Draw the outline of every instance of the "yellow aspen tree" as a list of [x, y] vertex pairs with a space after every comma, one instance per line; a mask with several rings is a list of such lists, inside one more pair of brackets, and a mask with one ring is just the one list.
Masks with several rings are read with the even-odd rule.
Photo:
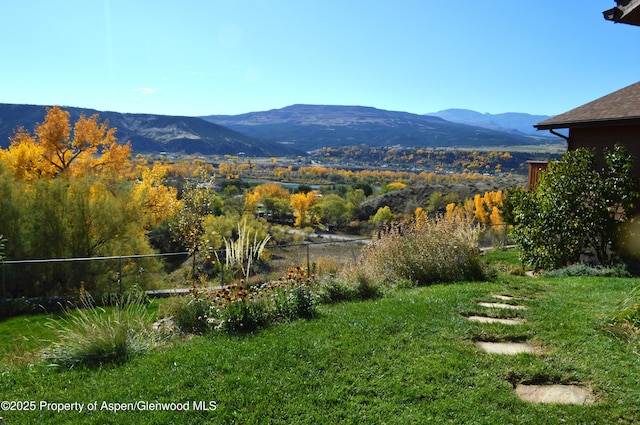
[[27, 131], [23, 128], [19, 128], [11, 139], [10, 147], [6, 150], [0, 149], [0, 159], [8, 169], [12, 171], [14, 178], [24, 181], [31, 181], [40, 177], [43, 172], [43, 149]]
[[257, 206], [261, 202], [263, 202], [265, 198], [288, 199], [290, 197], [290, 193], [285, 187], [280, 184], [274, 183], [267, 183], [256, 186], [252, 192], [247, 193], [245, 199], [245, 203], [253, 207]]
[[475, 216], [480, 223], [484, 224], [488, 223], [488, 214], [485, 208], [485, 203], [483, 198], [480, 194], [476, 194], [473, 200], [475, 208], [474, 209]]
[[294, 212], [295, 222], [295, 227], [301, 227], [305, 221], [308, 213], [311, 208], [316, 202], [316, 198], [314, 192], [309, 192], [307, 193], [300, 193], [292, 194], [290, 198], [291, 206]]
[[453, 222], [455, 213], [456, 205], [455, 203], [450, 203], [446, 205], [445, 214], [446, 219], [450, 222]]
[[496, 229], [500, 229], [504, 226], [504, 222], [501, 215], [499, 208], [496, 206], [494, 206], [490, 215], [489, 218], [491, 226]]
[[505, 197], [504, 193], [502, 189], [501, 189], [496, 192], [495, 193], [495, 205], [499, 207], [500, 208], [502, 207], [504, 198]]
[[474, 199], [466, 199], [464, 202], [463, 207], [461, 210], [461, 216], [475, 216], [476, 205], [474, 201]]
[[134, 191], [135, 199], [139, 202], [146, 217], [144, 221], [145, 227], [148, 228], [159, 224], [179, 210], [179, 202], [177, 199], [177, 192], [175, 188], [165, 186], [163, 183], [167, 172], [167, 167], [159, 163], [155, 163], [151, 168], [147, 167], [143, 170], [141, 178], [135, 187]]
[[495, 204], [494, 202], [495, 196], [495, 192], [488, 192], [488, 191], [484, 193], [484, 195], [483, 200], [486, 206], [490, 211]]
[[387, 186], [388, 188], [393, 189], [402, 189], [406, 188], [406, 184], [403, 183], [398, 181], [394, 181], [396, 182], [389, 183]]

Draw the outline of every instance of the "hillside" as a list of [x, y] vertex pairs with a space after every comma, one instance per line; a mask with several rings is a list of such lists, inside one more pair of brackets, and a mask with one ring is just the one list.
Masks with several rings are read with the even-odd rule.
[[[289, 146], [248, 136], [233, 130], [196, 117], [183, 117], [143, 114], [125, 114], [113, 112], [101, 112], [89, 109], [63, 107], [71, 113], [71, 121], [75, 122], [82, 112], [88, 116], [98, 113], [101, 121], [108, 120], [110, 126], [117, 129], [116, 135], [121, 142], [131, 141], [133, 151], [137, 153], [166, 151], [165, 152], [193, 154], [235, 154], [243, 152], [251, 156], [276, 156], [299, 155], [305, 153]], [[0, 147], [8, 147], [9, 139], [20, 126], [32, 132], [36, 123], [43, 121], [46, 113], [46, 106], [0, 104]]]
[[226, 126], [250, 136], [288, 144], [308, 151], [324, 147], [366, 144], [372, 146], [457, 147], [531, 145], [548, 142], [547, 138], [537, 137], [451, 122], [438, 117], [383, 110], [369, 107], [354, 106], [294, 105], [280, 109], [231, 116], [227, 115], [215, 115], [202, 117], [211, 122]]
[[[473, 198], [476, 194], [481, 194], [487, 192], [508, 189], [514, 187], [523, 187], [526, 183], [526, 177], [514, 175], [494, 178], [464, 183], [436, 184], [406, 187], [408, 188], [393, 191], [367, 199], [360, 207], [358, 213], [358, 219], [362, 220], [366, 220], [378, 211], [378, 209], [383, 207], [388, 206], [394, 214], [407, 213], [411, 213], [419, 206], [424, 207], [424, 202], [432, 195], [436, 192], [446, 195], [455, 194], [459, 203], [469, 198]], [[444, 213], [444, 210], [438, 212]]]

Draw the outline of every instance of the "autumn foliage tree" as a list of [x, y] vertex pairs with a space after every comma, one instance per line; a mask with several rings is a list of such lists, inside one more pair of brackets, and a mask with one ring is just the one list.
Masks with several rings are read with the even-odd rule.
[[[143, 171], [138, 182], [130, 161], [131, 145], [118, 143], [115, 129], [100, 121], [97, 115], [88, 117], [82, 114], [72, 126], [69, 112], [57, 107], [47, 109], [44, 121], [36, 125], [33, 134], [21, 127], [14, 133], [8, 149], [0, 149], [0, 234], [7, 235], [6, 252], [9, 259], [43, 259], [105, 256], [152, 253], [146, 235], [150, 228], [165, 219], [175, 206], [175, 193], [162, 184], [163, 170], [157, 167]], [[37, 296], [78, 291], [81, 286], [90, 291], [113, 291], [118, 267], [115, 263], [93, 261], [74, 263], [47, 263], [8, 270], [11, 274], [9, 291], [11, 296]], [[135, 263], [125, 263], [123, 269], [152, 270], [157, 266], [153, 260]]]
[[295, 218], [295, 226], [300, 227], [306, 222], [307, 216], [310, 211], [312, 206], [316, 204], [316, 195], [312, 192], [305, 193], [300, 193], [292, 194], [290, 199], [291, 205], [293, 209]]
[[94, 171], [118, 171], [129, 165], [128, 161], [131, 152], [130, 143], [122, 145], [117, 142], [114, 128], [109, 128], [107, 121], [100, 123], [97, 113], [87, 118], [83, 113], [72, 128], [69, 112], [56, 106], [47, 110], [45, 120], [36, 126], [33, 135], [23, 128], [19, 128], [11, 139], [8, 151], [2, 154], [8, 168], [12, 170], [17, 178], [28, 179], [55, 176], [64, 172], [79, 175]]
[[291, 194], [284, 186], [276, 183], [267, 183], [256, 186], [252, 191], [247, 193], [245, 199], [246, 205], [251, 208], [255, 208], [259, 205], [262, 205], [266, 210], [273, 220], [277, 221], [289, 213], [291, 210], [290, 198]]

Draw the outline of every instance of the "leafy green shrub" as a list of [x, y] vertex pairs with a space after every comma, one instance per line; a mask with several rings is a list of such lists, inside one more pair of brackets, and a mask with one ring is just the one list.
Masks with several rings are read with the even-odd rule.
[[355, 283], [355, 298], [359, 300], [365, 300], [379, 298], [383, 296], [383, 289], [382, 285], [378, 285], [371, 277], [363, 275], [359, 275]]
[[242, 300], [229, 303], [222, 308], [220, 328], [230, 334], [242, 334], [254, 332], [260, 328], [265, 327], [269, 322], [269, 313], [264, 302], [260, 300]]
[[503, 204], [503, 218], [506, 223], [513, 225], [512, 237], [522, 248], [522, 260], [536, 269], [557, 269], [579, 261], [582, 255], [589, 255], [598, 265], [608, 266], [618, 261], [621, 251], [620, 236], [639, 196], [637, 180], [632, 175], [633, 159], [622, 146], [617, 145], [614, 149], [604, 153], [607, 167], [601, 168], [596, 165], [595, 153], [591, 150], [583, 148], [567, 152], [560, 161], [549, 163], [549, 170], [541, 174], [541, 179], [534, 191], [514, 190], [509, 193]]
[[[50, 346], [43, 354], [43, 358], [52, 364], [70, 368], [81, 365], [92, 366], [97, 366], [109, 363], [123, 363], [133, 356], [148, 351], [161, 343], [164, 337], [151, 329], [151, 321], [147, 313], [146, 305], [129, 300], [123, 303], [106, 308], [96, 307], [89, 303], [83, 308], [67, 311], [67, 316], [63, 321], [63, 327], [57, 331], [59, 339]], [[57, 324], [51, 323], [51, 326], [57, 328]]]
[[317, 315], [316, 306], [316, 297], [312, 290], [306, 285], [302, 284], [294, 287], [278, 291], [271, 297], [274, 303], [272, 314], [274, 321], [282, 321], [287, 322], [299, 318], [311, 318]]
[[327, 279], [321, 284], [320, 301], [325, 304], [329, 304], [353, 300], [355, 298], [354, 289], [341, 279], [330, 277], [332, 278]]
[[395, 287], [402, 289], [409, 289], [415, 287], [415, 283], [412, 281], [408, 279], [400, 279], [395, 282]]
[[315, 296], [311, 289], [306, 285], [300, 285], [293, 288], [292, 293], [292, 297], [294, 316], [307, 319], [314, 317], [317, 315]]
[[209, 301], [202, 299], [191, 297], [171, 297], [162, 304], [159, 314], [162, 317], [171, 317], [177, 329], [182, 333], [203, 334], [209, 330], [210, 326], [210, 322], [209, 318], [214, 307]]
[[426, 285], [441, 282], [484, 279], [479, 250], [476, 245], [477, 228], [470, 219], [455, 217], [450, 220], [443, 217], [431, 219], [425, 217], [416, 221], [396, 224], [371, 241], [362, 251], [356, 267], [355, 276], [362, 275], [374, 281], [394, 282], [401, 279], [409, 280], [419, 285]]

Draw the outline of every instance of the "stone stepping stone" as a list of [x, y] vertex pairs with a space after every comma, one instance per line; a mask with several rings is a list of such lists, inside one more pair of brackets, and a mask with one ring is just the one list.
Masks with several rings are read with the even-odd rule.
[[496, 323], [508, 325], [518, 325], [524, 323], [524, 319], [513, 318], [511, 319], [495, 318], [483, 316], [470, 316], [466, 317], [467, 320], [482, 323]]
[[511, 296], [497, 294], [493, 294], [492, 297], [503, 301], [509, 301], [518, 300], [519, 298]]
[[476, 345], [481, 349], [488, 353], [492, 354], [496, 354], [515, 355], [522, 353], [530, 353], [535, 354], [539, 351], [534, 347], [527, 343], [505, 342], [496, 342], [476, 341]]
[[509, 309], [514, 310], [525, 310], [528, 308], [527, 307], [519, 305], [515, 305], [503, 303], [481, 302], [479, 302], [478, 305], [489, 308]]
[[516, 394], [521, 400], [533, 403], [556, 404], [566, 404], [583, 405], [592, 404], [596, 401], [592, 392], [584, 387], [573, 385], [517, 385], [515, 390]]

